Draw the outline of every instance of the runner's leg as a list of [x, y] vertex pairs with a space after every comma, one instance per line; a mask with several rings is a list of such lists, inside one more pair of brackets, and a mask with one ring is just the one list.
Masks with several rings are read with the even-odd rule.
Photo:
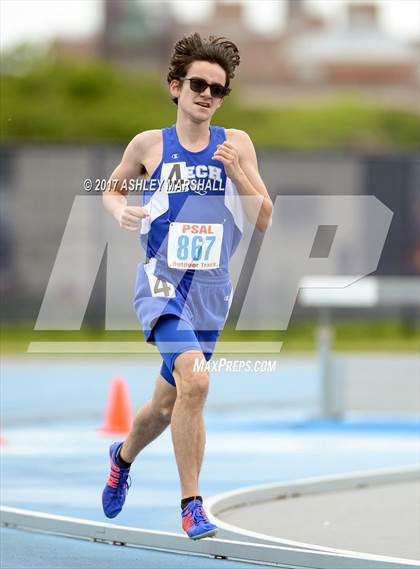
[[138, 410], [134, 419], [132, 428], [123, 445], [120, 451], [120, 457], [127, 462], [132, 463], [141, 450], [158, 437], [167, 427], [171, 421], [172, 410], [176, 399], [176, 388], [167, 381], [160, 375], [156, 382], [155, 389], [152, 398], [148, 401]]
[[173, 409], [171, 425], [173, 444], [180, 478], [182, 498], [200, 495], [198, 480], [205, 447], [205, 429], [203, 415], [203, 409], [207, 396], [209, 384], [209, 380], [207, 371], [194, 371], [194, 361], [204, 359], [202, 352], [198, 351], [190, 351], [180, 354], [175, 361], [175, 367], [173, 372], [177, 385], [177, 398]]
[[[207, 362], [210, 360], [213, 354], [217, 340], [220, 334], [220, 331], [208, 330], [196, 331], [197, 338], [201, 346], [203, 354]], [[202, 464], [203, 462], [204, 454], [206, 438], [206, 434], [204, 426], [204, 419], [203, 422], [203, 427], [201, 431], [200, 431], [202, 439], [200, 443], [201, 453], [199, 457], [198, 466], [198, 470], [200, 474], [201, 471]]]
[[[177, 388], [177, 397], [173, 408], [171, 421], [172, 439], [180, 477], [182, 498], [199, 495], [198, 486], [198, 479], [205, 443], [205, 431], [202, 413], [208, 390], [208, 374], [205, 370], [201, 371], [194, 370], [194, 360], [205, 362], [197, 334], [186, 320], [180, 321], [180, 317], [173, 315], [167, 315], [160, 318], [154, 329], [153, 339], [159, 349], [166, 365], [165, 377], [169, 382], [173, 377]], [[170, 373], [171, 377], [166, 377], [166, 372]]]

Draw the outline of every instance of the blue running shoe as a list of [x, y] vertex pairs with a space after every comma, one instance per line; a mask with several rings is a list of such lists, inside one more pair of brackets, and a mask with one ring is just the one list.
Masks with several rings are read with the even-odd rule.
[[119, 514], [123, 507], [128, 490], [131, 484], [131, 480], [129, 476], [129, 468], [124, 469], [117, 466], [115, 459], [117, 453], [123, 442], [116, 442], [111, 445], [109, 450], [110, 458], [110, 475], [102, 494], [102, 504], [105, 515], [109, 518], [114, 518]]
[[217, 532], [218, 528], [210, 522], [203, 508], [203, 506], [200, 500], [191, 500], [182, 511], [182, 525], [183, 529], [191, 539], [197, 540], [202, 538], [214, 536]]

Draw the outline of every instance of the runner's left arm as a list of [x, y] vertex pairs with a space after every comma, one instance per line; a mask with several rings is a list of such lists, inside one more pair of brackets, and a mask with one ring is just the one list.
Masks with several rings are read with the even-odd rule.
[[243, 131], [228, 129], [228, 139], [222, 144], [218, 146], [213, 158], [221, 161], [224, 165], [226, 173], [235, 185], [240, 195], [247, 196], [253, 196], [255, 199], [246, 199], [242, 200], [243, 206], [248, 219], [252, 223], [262, 232], [265, 232], [271, 224], [273, 205], [265, 185], [259, 173], [257, 158], [254, 146], [248, 134]]

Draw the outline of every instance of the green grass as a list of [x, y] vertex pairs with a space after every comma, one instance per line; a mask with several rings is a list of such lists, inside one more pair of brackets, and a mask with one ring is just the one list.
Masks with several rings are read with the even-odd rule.
[[[333, 342], [333, 349], [337, 351], [373, 351], [384, 352], [388, 351], [399, 352], [420, 352], [420, 332], [417, 328], [395, 322], [380, 322], [376, 323], [360, 321], [362, 322], [336, 322], [333, 326], [334, 333]], [[250, 332], [224, 330], [220, 340], [251, 341], [283, 341], [282, 353], [289, 352], [314, 352], [317, 348], [316, 332], [317, 328], [316, 323], [308, 322], [303, 324], [291, 325], [287, 331], [281, 332], [272, 331]]]
[[[413, 327], [395, 322], [365, 322], [337, 322], [334, 327], [335, 333], [333, 344], [333, 349], [337, 351], [395, 352], [408, 352], [415, 353], [420, 351], [420, 333], [418, 328]], [[3, 354], [24, 354], [31, 341], [50, 341], [99, 342], [103, 341], [136, 342], [143, 341], [143, 335], [141, 331], [106, 331], [90, 327], [86, 327], [79, 331], [35, 331], [27, 326], [19, 326], [3, 325], [1, 329], [1, 350]], [[282, 353], [311, 352], [316, 351], [316, 323], [309, 322], [304, 324], [292, 325], [289, 330], [281, 332], [275, 331], [237, 331], [225, 328], [219, 341], [252, 342], [264, 341], [277, 342], [283, 342]]]
[[[175, 122], [176, 108], [170, 99], [164, 75], [129, 72], [101, 61], [79, 61], [45, 55], [35, 56], [23, 49], [22, 53], [8, 54], [2, 58], [1, 93], [2, 98], [1, 131], [3, 140], [11, 143], [26, 141], [41, 143], [111, 141], [126, 144], [137, 132], [167, 126]], [[349, 94], [315, 106], [290, 105], [267, 108], [257, 104], [253, 106], [242, 104], [240, 97], [240, 84], [236, 84], [236, 90], [226, 100], [213, 121], [221, 126], [240, 128], [248, 132], [259, 149], [314, 151], [320, 149], [383, 151], [418, 149], [419, 140], [419, 117], [414, 113], [378, 107], [358, 96]]]

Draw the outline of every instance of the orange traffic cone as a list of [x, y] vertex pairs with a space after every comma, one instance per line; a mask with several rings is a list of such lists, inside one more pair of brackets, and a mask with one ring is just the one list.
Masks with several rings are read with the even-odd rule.
[[110, 434], [126, 434], [130, 431], [132, 424], [132, 409], [130, 403], [127, 385], [124, 379], [120, 377], [118, 377], [113, 380], [108, 400], [104, 425], [100, 428], [100, 432], [107, 435]]

